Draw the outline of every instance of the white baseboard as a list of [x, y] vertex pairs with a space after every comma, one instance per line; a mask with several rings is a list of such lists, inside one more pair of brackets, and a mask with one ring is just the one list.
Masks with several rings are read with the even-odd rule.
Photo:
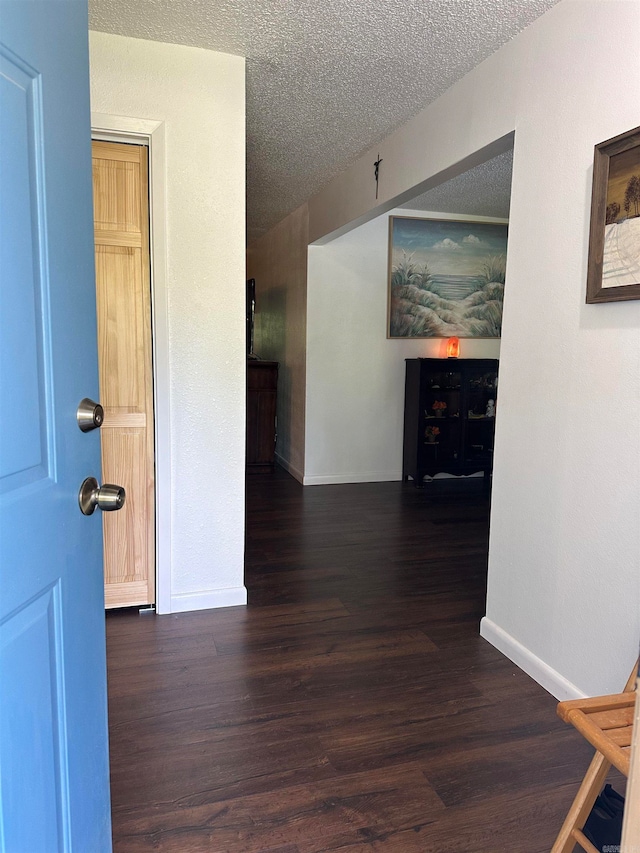
[[170, 612], [175, 613], [242, 605], [247, 605], [247, 592], [245, 586], [240, 587], [206, 591], [191, 593], [175, 594], [171, 596], [171, 608]]
[[303, 485], [353, 484], [358, 483], [385, 482], [392, 482], [402, 480], [402, 476], [396, 469], [395, 471], [360, 473], [318, 475], [304, 476]]
[[586, 694], [524, 646], [517, 640], [485, 616], [481, 621], [480, 628], [480, 635], [503, 654], [512, 661], [559, 701], [574, 699], [585, 698]]
[[293, 476], [296, 480], [302, 484], [304, 479], [304, 473], [294, 466], [287, 460], [276, 452], [275, 457], [277, 464]]

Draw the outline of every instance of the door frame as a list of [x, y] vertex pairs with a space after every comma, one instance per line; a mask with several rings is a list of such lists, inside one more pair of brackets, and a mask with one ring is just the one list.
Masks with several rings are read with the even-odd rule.
[[151, 308], [151, 330], [155, 455], [155, 535], [156, 613], [161, 614], [171, 613], [171, 428], [167, 270], [165, 155], [165, 123], [160, 121], [91, 112], [92, 139], [147, 145], [149, 150], [149, 209]]

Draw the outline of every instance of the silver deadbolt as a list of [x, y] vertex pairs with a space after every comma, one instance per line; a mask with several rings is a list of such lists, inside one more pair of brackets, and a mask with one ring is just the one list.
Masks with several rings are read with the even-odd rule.
[[124, 505], [126, 497], [125, 489], [120, 486], [109, 484], [105, 484], [100, 488], [97, 481], [93, 476], [85, 479], [81, 486], [78, 497], [79, 504], [81, 512], [85, 515], [92, 515], [96, 507], [104, 511], [115, 511], [121, 509]]
[[76, 415], [78, 425], [81, 431], [87, 432], [101, 427], [104, 420], [104, 410], [102, 406], [89, 398], [83, 398], [78, 407]]

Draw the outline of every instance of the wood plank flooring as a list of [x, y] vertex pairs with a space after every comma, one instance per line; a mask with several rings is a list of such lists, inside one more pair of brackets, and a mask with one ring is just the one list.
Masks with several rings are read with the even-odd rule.
[[229, 853], [547, 853], [592, 754], [579, 735], [556, 718], [556, 701], [477, 635], [484, 608], [488, 533], [488, 498], [483, 492], [438, 494], [399, 483], [306, 487], [282, 472], [248, 478], [246, 564], [249, 607], [157, 617], [115, 611], [107, 616], [114, 848], [116, 852]]

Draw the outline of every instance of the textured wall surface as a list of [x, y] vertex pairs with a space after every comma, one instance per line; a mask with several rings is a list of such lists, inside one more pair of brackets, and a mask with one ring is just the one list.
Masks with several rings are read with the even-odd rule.
[[[389, 218], [387, 213], [323, 246], [309, 246], [307, 345], [307, 387], [305, 484], [401, 480], [402, 468], [405, 358], [442, 357], [446, 341], [438, 338], [415, 340], [387, 340], [387, 277]], [[461, 341], [462, 357], [499, 357], [499, 339], [468, 339]], [[390, 213], [402, 216], [458, 218], [452, 215], [398, 209]]]
[[307, 208], [303, 206], [291, 214], [264, 237], [252, 245], [247, 257], [247, 276], [256, 280], [256, 320], [254, 350], [262, 359], [279, 361], [277, 414], [278, 418], [277, 460], [298, 479], [302, 480], [304, 470], [306, 339], [307, 305], [307, 259], [308, 225]]
[[247, 56], [248, 204], [249, 237], [251, 241], [286, 216], [366, 150], [444, 92], [452, 84], [551, 7], [558, 0], [392, 0], [374, 5], [357, 0], [280, 0], [274, 3], [263, 0], [135, 0], [90, 0], [90, 28], [128, 36], [189, 45]]
[[[509, 243], [501, 357], [500, 410], [497, 427], [489, 564], [489, 592], [483, 633], [558, 696], [620, 690], [635, 658], [640, 630], [640, 427], [640, 301], [586, 306], [585, 299], [593, 145], [638, 125], [640, 61], [636, 43], [640, 25], [640, 0], [564, 0], [447, 91], [443, 96], [380, 144], [386, 174], [378, 204], [370, 171], [377, 146], [309, 202], [310, 240], [317, 240], [362, 217], [372, 218], [419, 184], [438, 183], [438, 175], [515, 131]], [[624, 80], [613, 86], [610, 70], [615, 60], [624, 63]]]
[[92, 111], [165, 122], [167, 257], [171, 415], [172, 528], [171, 599], [173, 611], [243, 602], [247, 599], [243, 584], [244, 527], [244, 412], [245, 408], [244, 253], [244, 59], [199, 49], [95, 33], [90, 37]]

